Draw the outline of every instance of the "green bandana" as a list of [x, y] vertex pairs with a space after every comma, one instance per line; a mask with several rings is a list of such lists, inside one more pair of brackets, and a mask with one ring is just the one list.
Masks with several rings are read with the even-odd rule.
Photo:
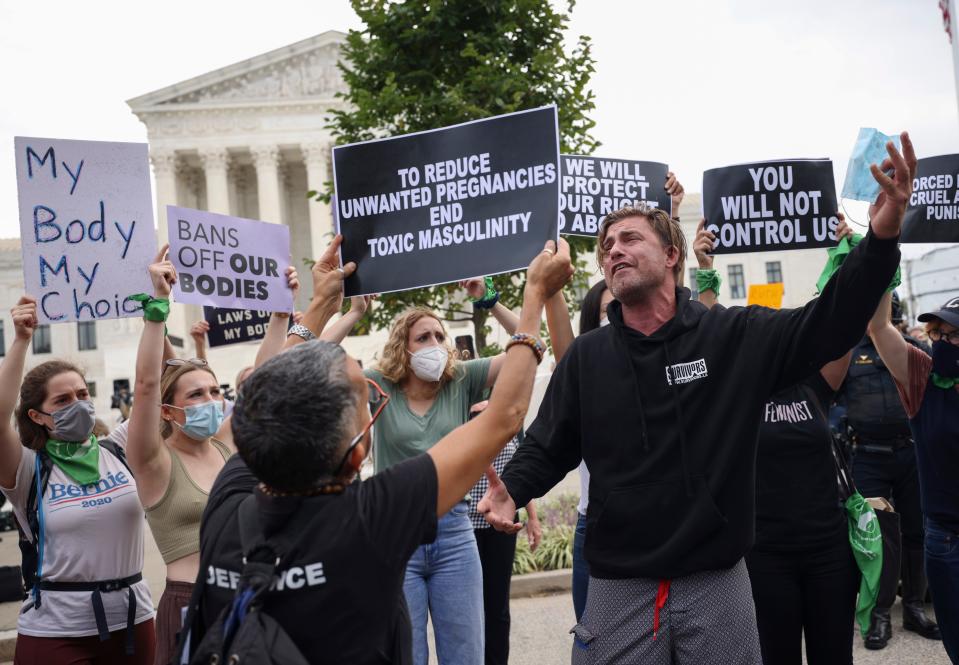
[[697, 291], [702, 292], [709, 290], [713, 291], [718, 298], [719, 291], [722, 281], [718, 271], [714, 269], [697, 269], [696, 273]]
[[142, 302], [144, 319], [155, 322], [165, 322], [169, 316], [170, 308], [170, 303], [168, 298], [154, 298], [146, 294], [142, 293], [128, 296], [128, 300]]
[[55, 464], [69, 477], [81, 486], [91, 484], [100, 480], [99, 459], [99, 446], [96, 436], [92, 435], [87, 442], [63, 442], [48, 438], [45, 448], [46, 452]]
[[[817, 292], [821, 293], [832, 276], [836, 273], [850, 251], [862, 240], [863, 236], [859, 234], [854, 234], [851, 237], [847, 236], [842, 239], [836, 247], [827, 249], [828, 258], [825, 266], [817, 282]], [[901, 284], [901, 270], [898, 266], [893, 279], [886, 291], [892, 291]]]
[[931, 374], [932, 383], [939, 388], [946, 390], [954, 389], [959, 384], [959, 378], [947, 377], [942, 376], [933, 371]]

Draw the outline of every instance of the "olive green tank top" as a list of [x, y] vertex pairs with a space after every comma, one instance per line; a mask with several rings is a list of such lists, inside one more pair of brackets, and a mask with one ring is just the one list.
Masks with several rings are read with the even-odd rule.
[[[162, 498], [152, 506], [145, 509], [146, 517], [164, 562], [167, 564], [199, 551], [200, 547], [200, 522], [210, 494], [198, 487], [189, 475], [178, 455], [173, 449], [168, 447], [171, 457], [171, 469], [169, 483]], [[226, 461], [233, 454], [225, 444], [215, 439], [210, 440]]]

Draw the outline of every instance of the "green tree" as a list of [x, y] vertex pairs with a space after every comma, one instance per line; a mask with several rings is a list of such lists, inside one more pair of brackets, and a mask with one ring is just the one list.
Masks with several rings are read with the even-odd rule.
[[[589, 134], [595, 123], [588, 115], [596, 106], [588, 84], [594, 69], [589, 36], [580, 36], [569, 54], [563, 46], [569, 14], [555, 11], [548, 0], [416, 0], [393, 2], [386, 0], [353, 0], [352, 6], [366, 27], [349, 32], [340, 65], [349, 91], [338, 95], [345, 103], [345, 110], [333, 110], [329, 127], [339, 145], [446, 126], [471, 120], [555, 103], [558, 108], [561, 151], [568, 154], [589, 154], [599, 145]], [[478, 354], [487, 353], [487, 311], [462, 305], [456, 284], [383, 295], [372, 310], [370, 323], [377, 328], [388, 327], [399, 312], [418, 304], [433, 309], [450, 321], [472, 320]], [[495, 276], [502, 303], [511, 308], [520, 305], [525, 272]], [[596, 241], [587, 238], [569, 237], [578, 271], [569, 295], [584, 288], [587, 278], [583, 270]], [[332, 183], [322, 197], [329, 202]]]

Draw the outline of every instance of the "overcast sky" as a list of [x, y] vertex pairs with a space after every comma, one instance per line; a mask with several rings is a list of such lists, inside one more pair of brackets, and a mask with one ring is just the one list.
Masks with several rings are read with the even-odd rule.
[[[920, 157], [959, 152], [959, 124], [951, 52], [936, 0], [686, 0], [678, 3], [647, 0], [579, 0], [572, 16], [570, 39], [582, 33], [592, 36], [597, 67], [592, 84], [597, 100], [595, 135], [602, 143], [597, 155], [667, 161], [690, 191], [701, 191], [702, 170], [733, 163], [792, 157], [828, 157], [834, 160], [838, 192], [858, 128], [875, 127], [888, 133], [909, 129]], [[170, 0], [151, 4], [116, 0], [31, 2], [0, 0], [0, 155], [0, 237], [19, 236], [13, 145], [14, 135], [100, 140], [146, 141], [145, 127], [130, 113], [125, 100], [328, 30], [361, 27], [345, 0], [272, 0], [268, 3]]]

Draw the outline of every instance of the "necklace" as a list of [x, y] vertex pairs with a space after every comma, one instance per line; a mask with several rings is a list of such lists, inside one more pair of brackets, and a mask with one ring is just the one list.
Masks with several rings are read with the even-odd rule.
[[345, 486], [341, 483], [328, 483], [302, 491], [292, 492], [285, 492], [274, 489], [261, 482], [258, 486], [261, 492], [270, 497], [309, 497], [332, 494], [340, 494], [345, 490]]

